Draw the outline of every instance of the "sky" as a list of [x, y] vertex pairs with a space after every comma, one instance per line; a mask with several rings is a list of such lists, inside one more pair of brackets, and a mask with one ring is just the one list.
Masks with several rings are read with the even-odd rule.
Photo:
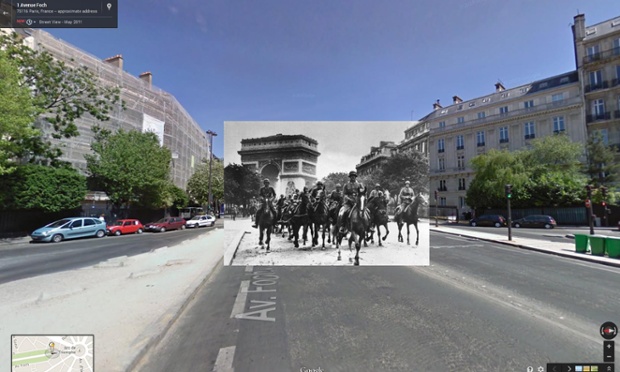
[[498, 79], [508, 88], [574, 70], [575, 62], [570, 25], [575, 15], [583, 12], [588, 26], [620, 15], [620, 0], [462, 0], [426, 1], [396, 0], [387, 1], [365, 0], [348, 1], [316, 0], [186, 0], [179, 2], [156, 0], [119, 1], [119, 23], [117, 29], [46, 29], [52, 34], [102, 59], [123, 54], [125, 70], [136, 76], [145, 71], [152, 71], [154, 85], [173, 94], [201, 127], [219, 133], [214, 139], [214, 156], [224, 156], [224, 121], [396, 121], [417, 120], [432, 111], [432, 103], [438, 99], [446, 106], [455, 94], [466, 100], [493, 92]]
[[397, 143], [404, 139], [404, 130], [411, 126], [411, 121], [391, 122], [339, 122], [335, 124], [331, 122], [280, 122], [276, 123], [272, 122], [225, 122], [225, 152], [224, 157], [225, 165], [232, 163], [241, 164], [240, 157], [237, 152], [241, 149], [241, 139], [265, 137], [280, 134], [288, 135], [301, 134], [318, 141], [317, 150], [320, 154], [317, 161], [317, 178], [322, 179], [330, 173], [343, 172], [347, 173], [356, 169], [355, 165], [360, 163], [361, 157], [369, 153], [371, 146], [378, 146], [381, 141], [392, 141]]

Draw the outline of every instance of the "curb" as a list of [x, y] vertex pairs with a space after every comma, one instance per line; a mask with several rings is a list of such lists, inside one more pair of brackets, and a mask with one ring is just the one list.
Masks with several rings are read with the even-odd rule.
[[230, 245], [226, 248], [224, 258], [224, 266], [232, 266], [233, 260], [236, 256], [237, 251], [243, 238], [249, 232], [242, 230], [237, 233], [234, 238]]
[[609, 266], [620, 268], [620, 259], [618, 262], [614, 262], [602, 261], [593, 259], [589, 256], [578, 256], [560, 252], [551, 251], [535, 247], [513, 243], [506, 242], [488, 238], [482, 238], [471, 235], [467, 235], [459, 233], [449, 232], [443, 231], [436, 229], [431, 229], [431, 231], [458, 236], [462, 236], [495, 243], [509, 246], [538, 252], [548, 254], [590, 262], [604, 265]]
[[[182, 303], [180, 307], [168, 311], [158, 318], [157, 323], [162, 322], [164, 325], [161, 331], [154, 335], [144, 335], [148, 339], [138, 349], [134, 356], [124, 371], [133, 371], [140, 365], [152, 348], [159, 344], [162, 339], [166, 336], [168, 332], [194, 299], [199, 291], [203, 288], [213, 275], [222, 265], [223, 259], [219, 259], [214, 266], [208, 268], [208, 273], [191, 292], [187, 298]], [[138, 335], [137, 339], [139, 339], [142, 335]]]

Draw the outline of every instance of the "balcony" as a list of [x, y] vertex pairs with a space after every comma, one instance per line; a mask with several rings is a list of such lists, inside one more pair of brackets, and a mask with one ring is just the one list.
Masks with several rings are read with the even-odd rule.
[[483, 147], [485, 146], [485, 142], [478, 142], [477, 145], [479, 147]]
[[565, 131], [565, 129], [556, 129], [558, 130], [554, 130], [553, 133], [556, 134], [564, 133]]
[[499, 140], [500, 145], [502, 143], [508, 143], [509, 141], [509, 139], [507, 138], [503, 138]]
[[442, 177], [453, 174], [465, 173], [466, 172], [471, 172], [471, 170], [468, 170], [464, 167], [450, 167], [448, 168], [438, 169], [434, 169], [430, 170], [430, 174], [435, 175], [442, 175]]
[[460, 145], [462, 146], [458, 146], [457, 145], [456, 150], [463, 150], [464, 149], [464, 145]]
[[439, 150], [438, 148], [438, 153], [444, 153], [445, 151], [445, 149], [441, 148]]
[[535, 134], [527, 134], [523, 137], [527, 140], [528, 139], [533, 139], [535, 138]]
[[532, 107], [524, 108], [515, 110], [505, 113], [493, 115], [489, 115], [484, 118], [471, 120], [451, 125], [441, 128], [437, 128], [431, 129], [431, 135], [435, 135], [442, 132], [450, 130], [458, 129], [469, 126], [474, 127], [478, 125], [482, 125], [508, 119], [515, 119], [527, 115], [531, 115], [549, 110], [554, 110], [574, 105], [579, 105], [583, 102], [581, 97], [574, 97], [570, 98], [542, 104]]
[[586, 115], [586, 123], [588, 124], [592, 122], [598, 121], [609, 120], [611, 119], [611, 115], [609, 111], [602, 113], [598, 114], [594, 114]]
[[609, 82], [607, 81], [603, 81], [595, 84], [589, 84], [585, 86], [585, 91], [586, 93], [597, 90], [610, 88], [609, 87]]
[[614, 78], [613, 80], [612, 78], [611, 87], [615, 87], [616, 86], [620, 83], [620, 79], [616, 78]]
[[614, 118], [616, 119], [620, 119], [620, 110], [615, 110], [614, 113]]
[[616, 56], [620, 56], [620, 48], [616, 47], [611, 49], [610, 49], [597, 53], [590, 55], [585, 56], [583, 59], [583, 64], [593, 63], [594, 62], [603, 61]]

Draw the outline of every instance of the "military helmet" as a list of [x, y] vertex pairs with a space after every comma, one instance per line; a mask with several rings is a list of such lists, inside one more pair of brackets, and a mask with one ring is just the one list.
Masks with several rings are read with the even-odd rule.
[[340, 183], [336, 184], [335, 188], [336, 187], [337, 188], [341, 188], [342, 186]]
[[357, 177], [357, 175], [356, 171], [352, 171], [350, 172], [349, 173], [349, 177], [353, 176]]
[[408, 180], [404, 183], [407, 185], [411, 184], [410, 183], [410, 181]]
[[270, 180], [267, 178], [266, 178], [262, 181], [264, 182], [268, 182], [269, 184]]
[[382, 186], [378, 183], [374, 186], [376, 187], [380, 187]]
[[317, 181], [316, 185], [319, 186], [323, 186], [323, 183], [321, 181]]

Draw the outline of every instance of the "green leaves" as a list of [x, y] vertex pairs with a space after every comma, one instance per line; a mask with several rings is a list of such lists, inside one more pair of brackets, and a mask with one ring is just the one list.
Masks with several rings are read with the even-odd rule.
[[224, 168], [224, 197], [227, 203], [230, 203], [238, 205], [247, 205], [252, 197], [256, 197], [261, 186], [260, 176], [242, 165], [238, 164], [230, 164]]
[[163, 207], [174, 202], [166, 198], [170, 182], [169, 177], [171, 154], [168, 149], [160, 146], [158, 137], [153, 133], [143, 133], [136, 131], [125, 132], [121, 130], [114, 134], [96, 129], [95, 141], [91, 144], [94, 155], [85, 155], [88, 171], [91, 176], [106, 193], [116, 205], [129, 204], [135, 203], [152, 206]]

